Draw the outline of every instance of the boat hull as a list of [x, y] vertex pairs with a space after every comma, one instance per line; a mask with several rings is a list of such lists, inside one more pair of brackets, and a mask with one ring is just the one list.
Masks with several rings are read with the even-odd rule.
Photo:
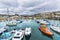
[[47, 32], [45, 32], [49, 29], [44, 30], [41, 28], [39, 28], [40, 31], [46, 35], [51, 36], [53, 35], [53, 33], [49, 31]]
[[8, 24], [5, 26], [18, 26], [16, 25], [8, 25]]
[[[3, 32], [7, 32], [9, 30], [7, 29], [4, 30], [2, 29], [4, 31], [0, 32], [0, 36]], [[1, 30], [0, 29], [0, 31], [1, 31]]]
[[56, 29], [59, 29], [59, 31], [51, 27], [49, 28], [51, 29], [57, 33], [60, 33], [60, 30], [59, 28]]

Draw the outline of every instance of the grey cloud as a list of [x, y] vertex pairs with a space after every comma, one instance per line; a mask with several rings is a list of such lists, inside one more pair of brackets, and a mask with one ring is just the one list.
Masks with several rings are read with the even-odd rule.
[[[14, 8], [13, 12], [17, 12], [22, 15], [28, 15], [26, 14], [31, 15], [38, 13], [48, 11], [55, 11], [60, 10], [60, 0], [3, 0], [5, 1], [1, 0], [0, 1], [0, 8], [8, 8], [6, 7], [11, 8], [11, 6], [13, 10]], [[2, 12], [4, 12], [3, 10]], [[17, 9], [16, 10], [16, 8], [17, 8]], [[1, 12], [1, 11], [0, 10], [0, 12]]]

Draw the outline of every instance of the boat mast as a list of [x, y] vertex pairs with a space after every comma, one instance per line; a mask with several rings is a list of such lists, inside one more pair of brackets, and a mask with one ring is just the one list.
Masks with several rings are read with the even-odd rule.
[[9, 9], [7, 7], [7, 12], [8, 20], [9, 22]]

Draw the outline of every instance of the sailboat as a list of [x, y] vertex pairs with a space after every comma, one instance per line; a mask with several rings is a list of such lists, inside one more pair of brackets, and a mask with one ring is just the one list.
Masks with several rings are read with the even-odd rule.
[[[8, 15], [8, 23], [7, 21], [6, 26], [16, 26], [17, 25], [17, 21], [15, 20], [13, 20], [13, 16], [11, 21], [9, 21], [9, 11], [7, 11]], [[7, 8], [7, 10], [8, 10], [8, 9]]]

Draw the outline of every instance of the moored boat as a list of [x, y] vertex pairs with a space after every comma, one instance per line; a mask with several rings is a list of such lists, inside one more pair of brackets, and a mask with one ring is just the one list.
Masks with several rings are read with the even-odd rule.
[[10, 32], [6, 32], [4, 33], [3, 33], [1, 37], [2, 37], [0, 40], [11, 40], [12, 38], [12, 34]]
[[34, 17], [34, 21], [38, 23], [40, 23], [40, 21], [35, 18]]
[[9, 22], [9, 18], [6, 24], [6, 26], [16, 26], [17, 25], [17, 21], [13, 19], [10, 21]]
[[17, 20], [16, 19], [17, 23], [22, 23], [24, 21], [22, 20]]
[[31, 34], [31, 27], [27, 28], [25, 30], [25, 35], [27, 36]]
[[16, 32], [13, 37], [12, 40], [23, 40], [24, 36], [24, 34], [23, 30], [20, 30]]
[[12, 21], [8, 22], [7, 22], [6, 26], [16, 26], [18, 24], [16, 22]]
[[3, 27], [4, 28], [0, 28], [0, 34], [1, 34], [6, 31], [7, 31], [7, 28]]
[[31, 27], [27, 28], [25, 30], [25, 39], [28, 40], [30, 39], [31, 35]]
[[40, 23], [49, 24], [48, 22], [44, 21], [40, 21]]
[[41, 32], [49, 36], [52, 36], [54, 34], [46, 27], [41, 27], [38, 29], [42, 31]]
[[11, 31], [12, 34], [16, 33], [18, 30], [15, 29]]
[[55, 31], [59, 33], [60, 33], [60, 27], [52, 26], [50, 28]]

